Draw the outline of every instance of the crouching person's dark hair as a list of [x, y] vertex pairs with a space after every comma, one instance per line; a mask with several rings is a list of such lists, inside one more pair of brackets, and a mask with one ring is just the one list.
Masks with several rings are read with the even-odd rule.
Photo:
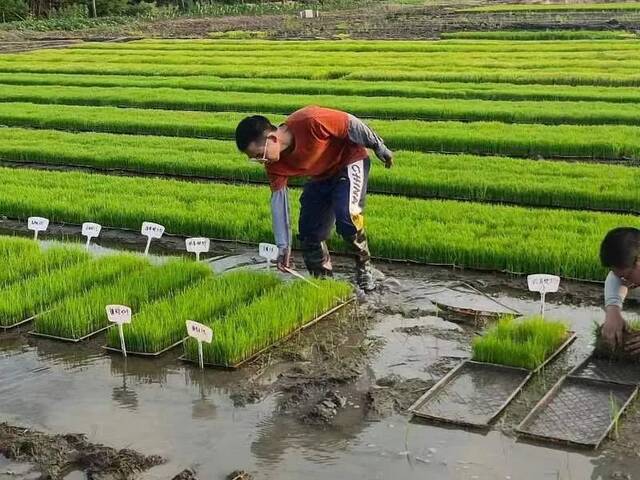
[[617, 268], [621, 269], [633, 267], [640, 256], [640, 230], [632, 227], [620, 227], [611, 230], [607, 233], [600, 246], [600, 258], [603, 266], [609, 268]]
[[266, 117], [258, 115], [247, 117], [240, 121], [235, 132], [236, 144], [238, 149], [243, 152], [248, 148], [250, 144], [256, 141], [260, 141], [265, 138], [265, 134], [277, 129]]

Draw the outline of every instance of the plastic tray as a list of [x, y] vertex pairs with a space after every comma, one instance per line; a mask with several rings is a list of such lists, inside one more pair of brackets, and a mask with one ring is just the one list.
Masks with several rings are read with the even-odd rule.
[[628, 405], [637, 394], [637, 386], [578, 377], [566, 376], [561, 379], [540, 401], [517, 428], [517, 432], [528, 438], [596, 449], [606, 437]]

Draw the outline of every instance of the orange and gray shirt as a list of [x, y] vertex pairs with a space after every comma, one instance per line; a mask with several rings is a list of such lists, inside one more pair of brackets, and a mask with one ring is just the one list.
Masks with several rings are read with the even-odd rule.
[[279, 161], [266, 166], [272, 192], [271, 204], [273, 227], [276, 243], [282, 253], [291, 243], [290, 215], [287, 188], [288, 177], [309, 177], [313, 180], [326, 179], [338, 174], [345, 166], [362, 160], [368, 156], [366, 148], [372, 149], [380, 159], [390, 154], [382, 139], [358, 118], [345, 112], [314, 106], [309, 106], [296, 111], [286, 119], [284, 123], [292, 134], [294, 141], [292, 151], [282, 152]]

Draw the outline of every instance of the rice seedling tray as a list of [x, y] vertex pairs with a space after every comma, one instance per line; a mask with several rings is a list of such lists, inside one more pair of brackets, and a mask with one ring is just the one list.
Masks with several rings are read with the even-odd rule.
[[640, 364], [623, 361], [616, 361], [605, 358], [601, 358], [591, 355], [580, 364], [571, 372], [571, 376], [581, 378], [598, 380], [626, 385], [640, 385]]
[[[355, 297], [351, 297], [298, 328], [286, 336], [267, 346], [243, 360], [235, 364], [229, 365], [210, 363], [204, 363], [205, 366], [213, 368], [232, 370], [238, 369], [254, 360], [264, 353], [277, 345], [285, 342], [298, 333], [307, 329], [324, 319], [344, 308], [355, 301]], [[179, 358], [179, 360], [189, 363], [198, 364], [198, 361], [189, 358], [182, 354]]]
[[[173, 349], [181, 345], [185, 341], [187, 337], [186, 337], [157, 352], [143, 352], [131, 351], [127, 349], [127, 355], [145, 357], [157, 357], [164, 354]], [[120, 348], [110, 347], [105, 345], [101, 347], [109, 353], [118, 353], [122, 354], [122, 350]]]
[[538, 403], [519, 425], [516, 431], [526, 438], [539, 441], [556, 443], [579, 447], [597, 449], [608, 434], [637, 393], [638, 386], [611, 382], [591, 378], [575, 377], [569, 374], [558, 381], [554, 386]]
[[466, 360], [456, 367], [438, 382], [409, 408], [409, 412], [416, 416], [430, 420], [475, 428], [488, 428], [491, 423], [503, 410], [517, 394], [532, 376], [532, 372], [526, 369]]
[[73, 338], [58, 336], [37, 332], [33, 330], [28, 332], [28, 334], [34, 336], [48, 339], [52, 340], [61, 341], [72, 343], [78, 343], [88, 339], [102, 332], [107, 330], [114, 325], [110, 325], [100, 329], [83, 336], [75, 339]]
[[34, 315], [28, 318], [9, 326], [1, 325], [0, 326], [0, 330], [4, 331], [5, 332], [16, 328], [20, 326], [30, 322], [34, 320], [39, 314], [38, 315]]
[[533, 370], [484, 362], [466, 360], [446, 375], [409, 408], [409, 412], [416, 416], [431, 420], [478, 428], [487, 428], [522, 389], [530, 379], [552, 361], [576, 339], [576, 333], [570, 330], [565, 341], [537, 367]]

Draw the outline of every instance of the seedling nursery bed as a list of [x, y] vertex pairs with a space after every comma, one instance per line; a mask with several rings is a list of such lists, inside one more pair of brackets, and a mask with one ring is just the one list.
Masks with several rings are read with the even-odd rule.
[[[274, 347], [287, 341], [298, 333], [307, 329], [341, 310], [347, 306], [355, 302], [355, 297], [352, 297], [339, 304], [293, 331], [289, 334], [255, 353], [249, 357], [241, 361], [231, 365], [209, 363], [205, 362], [204, 366], [212, 368], [234, 370], [243, 367], [256, 359], [267, 351]], [[182, 355], [178, 360], [199, 365], [199, 362]]]

